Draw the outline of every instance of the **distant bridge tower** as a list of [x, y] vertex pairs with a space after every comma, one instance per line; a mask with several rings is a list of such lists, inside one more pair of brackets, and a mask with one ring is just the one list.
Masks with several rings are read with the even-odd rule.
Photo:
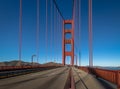
[[[65, 65], [66, 63], [65, 64], [66, 56], [70, 56], [71, 58], [71, 65], [74, 65], [74, 20], [64, 20], [63, 23], [63, 31], [62, 44], [62, 64]], [[71, 50], [70, 51], [66, 51], [66, 46], [65, 48], [66, 44], [70, 44], [71, 46]], [[68, 33], [71, 34], [71, 38], [70, 39], [66, 39], [66, 36], [64, 36]], [[66, 29], [66, 26], [64, 25], [68, 24], [72, 26], [71, 27], [70, 29]]]

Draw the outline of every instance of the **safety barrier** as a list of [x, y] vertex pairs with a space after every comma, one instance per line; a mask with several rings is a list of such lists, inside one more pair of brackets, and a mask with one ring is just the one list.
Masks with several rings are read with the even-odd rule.
[[35, 72], [39, 72], [39, 71], [51, 69], [61, 67], [59, 66], [11, 66], [7, 67], [9, 66], [3, 66], [5, 67], [0, 67], [1, 68], [0, 71], [0, 79], [12, 77], [20, 75], [22, 75]]
[[72, 69], [70, 68], [69, 72], [66, 83], [64, 87], [64, 89], [75, 89], [75, 84], [74, 77], [72, 73]]
[[84, 67], [80, 67], [78, 68], [86, 72], [91, 73], [95, 75], [97, 76], [95, 77], [99, 77], [104, 79], [112, 83], [116, 84], [118, 89], [120, 89], [120, 70], [111, 70], [96, 68]]
[[0, 72], [3, 71], [8, 71], [15, 70], [28, 69], [41, 68], [49, 68], [58, 67], [62, 67], [60, 66], [51, 66], [41, 65], [38, 65], [34, 66], [0, 66]]

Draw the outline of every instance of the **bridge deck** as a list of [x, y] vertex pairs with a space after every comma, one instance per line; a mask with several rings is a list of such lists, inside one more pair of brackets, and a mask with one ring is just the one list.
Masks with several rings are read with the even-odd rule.
[[[0, 79], [0, 89], [65, 89], [64, 87], [66, 83], [68, 77], [69, 71], [70, 68], [68, 67], [61, 67], [59, 68], [58, 68], [47, 70], [42, 71], [34, 73], [24, 75], [13, 77], [2, 79]], [[115, 85], [108, 82], [104, 80], [100, 79], [98, 79], [94, 76], [85, 72], [74, 67], [72, 67], [72, 71], [75, 82], [75, 85], [76, 89], [117, 89]]]
[[63, 89], [69, 72], [69, 68], [67, 67], [59, 67], [61, 68], [52, 69], [38, 72], [24, 75], [14, 77], [3, 79], [0, 80], [0, 89]]
[[96, 77], [81, 70], [74, 68], [73, 69], [73, 73], [75, 81], [76, 87], [76, 89], [117, 89], [115, 85], [110, 83], [106, 81], [101, 79], [97, 79]]

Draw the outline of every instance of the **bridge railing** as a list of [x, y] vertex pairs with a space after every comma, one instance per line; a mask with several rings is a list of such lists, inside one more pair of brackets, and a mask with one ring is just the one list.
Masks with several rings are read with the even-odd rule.
[[4, 71], [8, 70], [6, 71], [14, 70], [27, 69], [42, 68], [51, 68], [60, 67], [62, 66], [57, 66], [49, 65], [51, 66], [41, 65], [37, 65], [33, 66], [0, 66], [0, 71]]
[[45, 70], [52, 69], [60, 67], [63, 67], [61, 66], [55, 66], [51, 65], [51, 66], [42, 65], [38, 65], [36, 66], [4, 66], [0, 67], [0, 79], [2, 79], [16, 76], [27, 74], [41, 71]]
[[118, 89], [120, 89], [120, 70], [111, 70], [96, 68], [84, 67], [80, 67], [78, 68], [86, 72], [96, 75], [96, 77], [99, 77], [108, 81], [117, 85]]

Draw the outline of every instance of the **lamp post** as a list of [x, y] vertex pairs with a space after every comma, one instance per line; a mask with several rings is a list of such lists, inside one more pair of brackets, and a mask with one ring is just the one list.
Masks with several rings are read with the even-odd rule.
[[31, 56], [32, 66], [33, 64], [33, 58], [37, 56], [35, 54]]

